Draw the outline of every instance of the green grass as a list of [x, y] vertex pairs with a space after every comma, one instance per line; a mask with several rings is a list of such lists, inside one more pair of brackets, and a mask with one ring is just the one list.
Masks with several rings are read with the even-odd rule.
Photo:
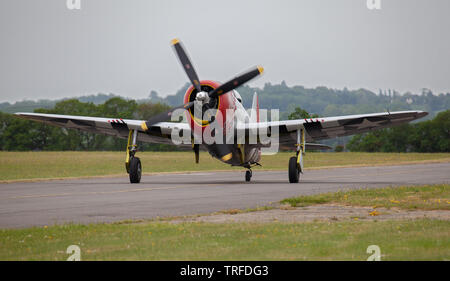
[[[124, 164], [125, 152], [0, 152], [0, 181], [78, 177], [117, 175], [126, 176]], [[425, 161], [437, 161], [446, 162], [450, 161], [450, 153], [306, 153], [305, 162], [305, 168], [318, 168], [322, 167], [379, 165], [409, 163]], [[201, 152], [199, 165], [194, 163], [194, 156], [192, 152], [138, 152], [142, 162], [144, 173], [161, 172], [179, 172], [225, 170], [243, 170], [238, 167], [231, 167], [213, 158], [207, 152]], [[261, 162], [263, 168], [255, 167], [255, 170], [261, 169], [274, 170], [286, 170], [289, 158], [294, 154], [283, 152], [270, 156], [263, 156]]]
[[108, 224], [51, 226], [47, 228], [35, 228], [19, 230], [0, 230], [0, 260], [67, 260], [66, 248], [73, 243], [81, 248], [81, 260], [366, 260], [369, 255], [365, 252], [369, 245], [378, 245], [381, 250], [382, 260], [441, 260], [450, 258], [450, 223], [446, 221], [424, 219], [415, 221], [410, 220], [400, 221], [356, 221], [291, 224], [272, 223], [268, 224], [222, 224], [190, 223], [176, 224], [156, 222], [133, 224]]
[[318, 204], [329, 203], [334, 203], [355, 206], [368, 206], [373, 207], [396, 208], [412, 210], [416, 209], [431, 210], [450, 210], [450, 184], [439, 184], [438, 185], [410, 186], [378, 188], [375, 189], [371, 188], [320, 194], [308, 196], [301, 196], [284, 199], [281, 203], [289, 204], [294, 207], [299, 207]]

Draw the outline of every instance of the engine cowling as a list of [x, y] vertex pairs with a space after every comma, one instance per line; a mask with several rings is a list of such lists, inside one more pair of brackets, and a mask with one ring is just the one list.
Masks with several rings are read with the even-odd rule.
[[[219, 112], [222, 116], [222, 120], [221, 125], [223, 130], [227, 121], [226, 118], [226, 114], [228, 109], [235, 109], [234, 100], [232, 96], [232, 92], [229, 92], [218, 97], [212, 98], [206, 103], [202, 107], [201, 118], [196, 118], [194, 110], [194, 106], [186, 112], [186, 116], [189, 123], [193, 132], [200, 132], [204, 133], [205, 130], [209, 130], [209, 124], [215, 121]], [[218, 82], [207, 80], [200, 81], [201, 86], [201, 90], [208, 93], [215, 89], [220, 85]], [[184, 98], [184, 103], [194, 101], [198, 92], [195, 87], [191, 86], [186, 92]], [[210, 115], [213, 117], [208, 121], [205, 113], [208, 109], [212, 109], [214, 114]]]

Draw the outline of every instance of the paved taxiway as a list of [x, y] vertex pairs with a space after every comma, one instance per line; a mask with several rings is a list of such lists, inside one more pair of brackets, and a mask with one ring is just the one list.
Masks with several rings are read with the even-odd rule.
[[294, 195], [328, 192], [346, 188], [377, 187], [392, 185], [405, 185], [426, 184], [450, 182], [450, 163], [434, 163], [396, 166], [343, 168], [312, 170], [308, 170], [302, 175], [300, 184], [288, 184], [287, 171], [254, 171], [251, 183], [245, 183], [243, 172], [216, 172], [181, 174], [171, 174], [144, 176], [140, 184], [129, 184], [127, 177], [115, 178], [97, 178], [0, 184], [0, 228], [16, 228], [72, 222], [80, 223], [109, 222], [130, 219], [148, 219], [158, 217], [187, 215], [205, 213], [234, 208], [246, 208], [266, 205]]

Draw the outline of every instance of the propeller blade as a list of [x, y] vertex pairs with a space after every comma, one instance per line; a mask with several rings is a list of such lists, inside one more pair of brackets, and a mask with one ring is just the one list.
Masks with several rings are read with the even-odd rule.
[[183, 108], [187, 110], [188, 110], [194, 105], [194, 101], [188, 103], [172, 108], [169, 110], [152, 117], [146, 121], [141, 124], [141, 127], [144, 131], [148, 131], [148, 128], [157, 123], [171, 120], [172, 116], [172, 114], [175, 110]]
[[[217, 97], [226, 93], [240, 86], [263, 73], [263, 68], [259, 66], [251, 70], [234, 78], [208, 93], [209, 97]], [[197, 74], [190, 60], [181, 43], [178, 39], [173, 39], [171, 43], [176, 53], [178, 58], [184, 69], [189, 79], [198, 92], [201, 92], [201, 85]], [[188, 110], [194, 106], [195, 102], [191, 100], [191, 102], [172, 108], [167, 111], [150, 118], [149, 120], [142, 122], [141, 126], [144, 131], [148, 131], [150, 127], [157, 123], [171, 120], [174, 111], [182, 108]], [[198, 154], [196, 151], [196, 159], [198, 162]], [[229, 157], [230, 153], [226, 153], [226, 158]], [[194, 151], [199, 149], [194, 147]]]
[[264, 69], [260, 66], [259, 66], [243, 74], [238, 76], [223, 84], [209, 93], [209, 97], [214, 98], [212, 97], [217, 97], [226, 93], [240, 86], [254, 78], [263, 73]]
[[221, 160], [225, 162], [229, 161], [232, 157], [232, 153], [229, 147], [229, 145], [225, 144], [215, 144], [215, 143], [211, 145], [211, 148]]
[[178, 39], [173, 39], [171, 42], [172, 46], [173, 46], [176, 53], [180, 62], [193, 86], [197, 89], [198, 92], [201, 92], [201, 87], [198, 76], [190, 60], [181, 43]]

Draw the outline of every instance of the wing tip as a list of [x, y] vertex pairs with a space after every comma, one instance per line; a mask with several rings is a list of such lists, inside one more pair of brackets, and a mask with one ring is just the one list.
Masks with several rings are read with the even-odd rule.
[[32, 114], [25, 112], [17, 112], [13, 113], [13, 115], [19, 117], [23, 117], [32, 115]]
[[429, 113], [425, 111], [417, 111], [417, 117], [420, 118], [421, 118], [428, 115]]

